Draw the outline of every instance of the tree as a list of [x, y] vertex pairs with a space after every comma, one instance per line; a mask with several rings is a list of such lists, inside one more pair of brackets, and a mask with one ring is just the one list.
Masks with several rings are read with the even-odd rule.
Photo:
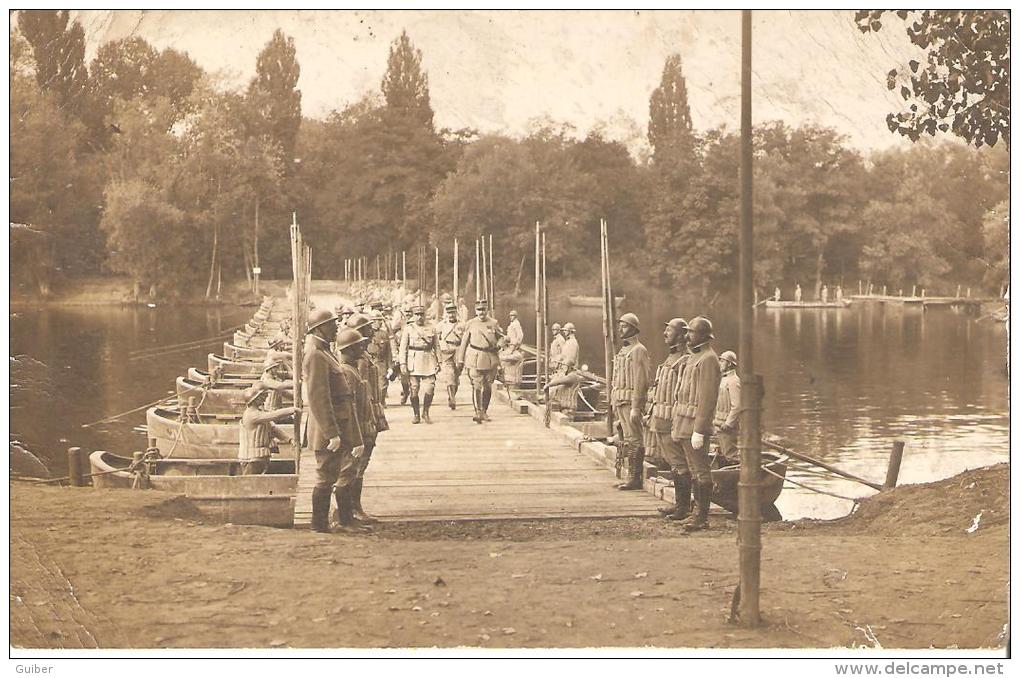
[[[906, 110], [887, 116], [888, 129], [916, 141], [924, 134], [934, 136], [938, 132], [949, 132], [978, 147], [985, 144], [994, 146], [1001, 137], [1008, 148], [1010, 141], [1010, 16], [1007, 10], [899, 10], [894, 15], [907, 24], [906, 32], [912, 42], [928, 52], [924, 69], [916, 59], [909, 62], [909, 72], [895, 68], [888, 73], [887, 86], [891, 91], [897, 88], [907, 104]], [[856, 13], [856, 23], [863, 33], [882, 30], [882, 19], [890, 10], [863, 10]]]
[[387, 112], [399, 116], [405, 116], [416, 121], [422, 126], [431, 131], [433, 127], [433, 112], [431, 108], [427, 73], [422, 69], [422, 52], [414, 48], [406, 32], [402, 31], [401, 36], [391, 44], [386, 70], [381, 86]]
[[301, 92], [297, 87], [300, 75], [300, 66], [297, 60], [294, 39], [286, 35], [278, 28], [256, 58], [256, 75], [249, 85], [247, 99], [252, 112], [249, 135], [266, 137], [278, 146], [281, 159], [289, 172], [293, 166], [297, 134], [301, 123]]
[[662, 74], [660, 84], [653, 92], [650, 98], [649, 110], [648, 138], [653, 150], [653, 162], [660, 165], [674, 155], [689, 155], [694, 152], [695, 144], [689, 106], [685, 79], [683, 75], [681, 58], [678, 53], [667, 57]]
[[85, 45], [84, 30], [78, 22], [70, 22], [68, 10], [21, 10], [17, 16], [19, 30], [31, 46], [36, 65], [35, 78], [42, 91], [54, 92], [59, 107], [75, 114], [83, 103], [88, 72], [84, 64]]
[[989, 288], [1001, 291], [1002, 287], [1009, 283], [1009, 247], [1010, 243], [1009, 230], [1010, 205], [1008, 200], [1004, 200], [987, 212], [984, 219], [983, 228], [985, 251], [984, 262], [987, 266], [983, 281]]

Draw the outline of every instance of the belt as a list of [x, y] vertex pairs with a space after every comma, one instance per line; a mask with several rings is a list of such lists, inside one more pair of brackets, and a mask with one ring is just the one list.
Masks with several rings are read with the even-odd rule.
[[431, 347], [427, 346], [418, 347], [416, 346], [409, 346], [408, 349], [414, 351], [418, 351], [418, 352], [430, 350]]
[[455, 341], [445, 340], [445, 343], [449, 345], [457, 346], [461, 343], [460, 340]]
[[484, 352], [497, 353], [498, 349], [495, 347], [479, 347], [473, 344], [469, 344], [471, 348], [480, 351]]

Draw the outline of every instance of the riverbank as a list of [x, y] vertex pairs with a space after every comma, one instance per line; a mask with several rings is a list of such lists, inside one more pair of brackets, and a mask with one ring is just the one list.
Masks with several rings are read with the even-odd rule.
[[[11, 307], [70, 306], [126, 306], [150, 304], [176, 306], [224, 306], [252, 305], [257, 302], [243, 279], [223, 286], [218, 298], [206, 299], [204, 286], [189, 293], [171, 297], [159, 295], [150, 298], [149, 290], [143, 288], [136, 298], [133, 282], [129, 279], [114, 277], [93, 277], [73, 280], [61, 287], [54, 288], [48, 296], [41, 296], [36, 289], [26, 286], [12, 287], [10, 297]], [[260, 284], [260, 294], [282, 295], [287, 282], [265, 281]]]
[[304, 531], [205, 524], [183, 499], [159, 493], [11, 485], [11, 644], [16, 647], [519, 647], [787, 647], [982, 648], [1005, 647], [1009, 579], [1008, 514], [1009, 466], [1005, 464], [971, 471], [936, 483], [906, 486], [867, 500], [853, 516], [833, 522], [805, 521], [767, 525], [764, 536], [762, 612], [767, 625], [752, 631], [727, 623], [733, 590], [738, 578], [734, 520], [714, 519], [712, 531], [685, 537], [665, 521], [632, 519], [386, 524], [370, 536], [320, 535]]

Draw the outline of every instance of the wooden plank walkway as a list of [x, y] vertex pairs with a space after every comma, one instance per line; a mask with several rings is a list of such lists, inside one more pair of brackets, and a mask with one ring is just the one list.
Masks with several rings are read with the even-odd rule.
[[[391, 384], [386, 413], [392, 430], [382, 433], [366, 475], [363, 503], [367, 511], [385, 521], [450, 521], [576, 517], [654, 516], [661, 502], [647, 492], [621, 492], [614, 489], [615, 475], [571, 445], [562, 432], [547, 429], [533, 417], [514, 412], [504, 399], [494, 394], [489, 413], [492, 421], [480, 426], [472, 421], [470, 385], [465, 375], [459, 389], [457, 410], [448, 409], [443, 382], [437, 384], [436, 401], [432, 408], [432, 424], [411, 424], [411, 407], [399, 405], [399, 383]], [[315, 481], [314, 456], [307, 450], [303, 452], [294, 527], [307, 528], [310, 521], [310, 494]]]

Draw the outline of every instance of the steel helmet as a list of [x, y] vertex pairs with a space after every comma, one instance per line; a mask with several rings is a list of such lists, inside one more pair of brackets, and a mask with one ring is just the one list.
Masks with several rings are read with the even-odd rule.
[[699, 315], [690, 321], [688, 330], [693, 331], [697, 328], [701, 328], [705, 330], [708, 338], [714, 338], [713, 327], [710, 320]]
[[670, 320], [666, 323], [666, 326], [675, 330], [682, 330], [686, 332], [688, 329], [688, 323], [682, 318], [677, 317]]
[[242, 397], [244, 398], [246, 405], [250, 406], [258, 400], [268, 390], [263, 382], [257, 380], [252, 386], [244, 390]]
[[557, 332], [561, 330], [561, 326], [558, 322], [552, 324], [551, 329], [553, 332]]
[[568, 322], [563, 325], [562, 330], [565, 332], [575, 332], [576, 329], [574, 324], [572, 322]]
[[326, 309], [318, 309], [313, 311], [309, 314], [307, 332], [310, 333], [319, 326], [331, 321], [335, 322], [339, 319], [333, 312]]
[[737, 364], [737, 357], [735, 353], [731, 350], [726, 350], [719, 356], [719, 360], [728, 362], [734, 366], [738, 365]]
[[362, 336], [357, 330], [350, 328], [344, 328], [338, 335], [336, 341], [336, 347], [338, 351], [342, 351], [354, 345], [369, 341], [368, 338]]
[[355, 314], [348, 319], [347, 323], [347, 327], [360, 331], [363, 328], [371, 324], [373, 320], [368, 315], [362, 314]]
[[638, 317], [634, 314], [629, 312], [622, 315], [618, 320], [618, 322], [627, 324], [634, 328], [636, 331], [640, 332], [640, 325]]
[[508, 315], [511, 317], [516, 318], [518, 315], [517, 311], [515, 310], [511, 310]]
[[338, 315], [353, 315], [355, 312], [354, 308], [349, 305], [344, 305], [341, 309]]

